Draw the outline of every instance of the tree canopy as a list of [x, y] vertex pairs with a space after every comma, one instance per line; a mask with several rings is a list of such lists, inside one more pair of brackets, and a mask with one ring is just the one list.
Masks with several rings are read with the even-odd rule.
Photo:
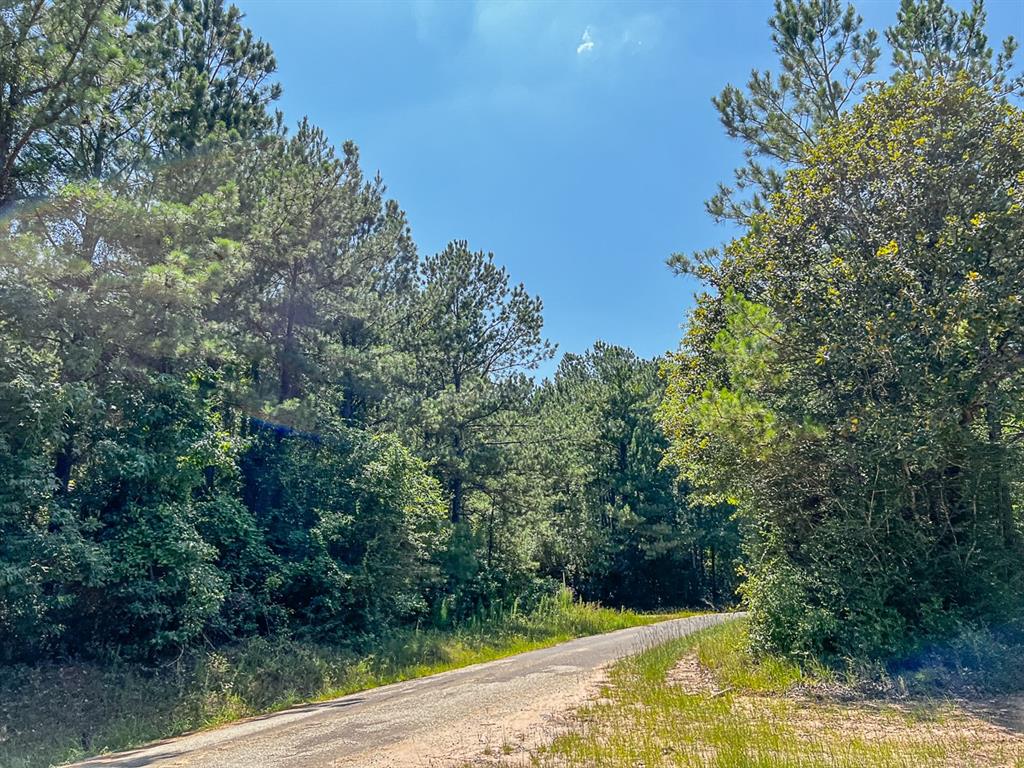
[[[306, 118], [291, 129], [271, 107], [280, 94], [273, 51], [247, 29], [240, 11], [218, 0], [25, 0], [0, 13], [4, 54], [0, 70], [0, 205], [4, 214], [0, 264], [0, 659], [7, 662], [73, 656], [159, 658], [200, 642], [215, 644], [266, 633], [353, 643], [410, 623], [458, 621], [502, 603], [528, 607], [568, 581], [579, 594], [619, 604], [658, 605], [733, 599], [735, 544], [711, 545], [688, 527], [693, 519], [674, 470], [659, 465], [665, 444], [652, 418], [662, 393], [654, 363], [599, 345], [585, 380], [548, 390], [531, 376], [555, 351], [543, 334], [542, 303], [489, 254], [457, 239], [437, 254], [420, 257], [403, 212], [379, 176], [366, 175], [353, 142], [335, 143]], [[586, 430], [564, 421], [562, 408], [586, 415]], [[562, 471], [587, 480], [580, 485], [561, 485]], [[660, 571], [684, 564], [678, 578]]]
[[[672, 438], [671, 458], [709, 499], [734, 501], [751, 524], [745, 596], [753, 612], [754, 639], [762, 649], [808, 655], [881, 656], [967, 621], [999, 621], [1020, 612], [1022, 546], [1020, 420], [1024, 411], [1021, 384], [1021, 180], [1024, 114], [1006, 98], [1019, 81], [1008, 75], [1012, 40], [995, 59], [978, 28], [984, 16], [980, 3], [961, 15], [935, 2], [905, 2], [887, 37], [893, 46], [894, 82], [873, 87], [855, 106], [830, 118], [796, 149], [763, 207], [748, 218], [748, 230], [698, 271], [713, 289], [700, 298], [681, 350], [668, 365], [669, 389], [661, 417]], [[773, 27], [784, 24], [796, 8], [781, 5]]]
[[881, 37], [839, 0], [779, 0], [769, 27], [779, 66], [724, 89], [714, 102], [725, 131], [743, 144], [744, 164], [707, 206], [739, 229], [723, 249], [670, 260], [706, 281], [677, 354], [649, 360], [605, 341], [562, 358], [554, 376], [538, 381], [537, 369], [556, 353], [544, 334], [543, 303], [479, 243], [453, 240], [437, 254], [420, 254], [405, 214], [379, 175], [366, 173], [355, 143], [333, 140], [306, 118], [291, 126], [273, 107], [280, 94], [273, 53], [222, 0], [20, 0], [0, 15], [0, 662], [73, 657], [159, 659], [195, 646], [270, 634], [354, 644], [401, 627], [460, 621], [500, 606], [530, 607], [565, 584], [584, 599], [650, 609], [747, 603], [758, 649], [804, 656], [884, 656], [960, 627], [1022, 616], [1022, 519], [1024, 123], [1012, 39], [995, 52], [985, 36], [982, 4], [958, 12], [941, 0], [906, 0]]

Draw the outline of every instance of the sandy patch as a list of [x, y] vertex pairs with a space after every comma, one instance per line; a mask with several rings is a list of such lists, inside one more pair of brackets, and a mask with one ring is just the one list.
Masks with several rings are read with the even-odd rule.
[[677, 686], [690, 694], [718, 694], [722, 692], [713, 673], [699, 661], [697, 654], [693, 652], [683, 657], [667, 674], [666, 681], [671, 685]]
[[[840, 743], [858, 741], [873, 744], [891, 744], [897, 753], [901, 744], [944, 744], [966, 746], [976, 768], [1004, 768], [1008, 766], [1024, 766], [1024, 696], [1008, 696], [966, 701], [955, 700], [941, 701], [855, 697], [845, 690], [834, 696], [826, 689], [811, 687], [799, 688], [783, 696], [742, 694], [732, 696], [732, 706], [753, 716], [764, 713], [773, 702], [785, 702], [784, 726], [793, 730], [800, 740], [810, 744], [832, 741]], [[690, 694], [721, 695], [730, 691], [719, 687], [714, 674], [699, 661], [696, 652], [681, 658], [665, 679]], [[935, 766], [960, 768], [964, 765], [958, 757], [946, 762], [936, 761]]]
[[385, 748], [366, 764], [367, 768], [381, 768], [397, 766], [421, 766], [432, 768], [450, 768], [454, 766], [483, 766], [522, 765], [531, 752], [569, 731], [577, 724], [576, 713], [580, 707], [598, 700], [607, 681], [606, 667], [587, 674], [580, 674], [573, 687], [553, 687], [550, 692], [536, 697], [528, 707], [521, 707], [512, 714], [498, 706], [492, 712], [454, 723], [428, 736], [408, 740]]

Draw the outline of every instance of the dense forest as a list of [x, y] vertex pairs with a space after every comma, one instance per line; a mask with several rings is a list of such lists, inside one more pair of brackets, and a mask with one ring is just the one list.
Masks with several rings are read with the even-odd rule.
[[722, 249], [669, 259], [672, 267], [704, 281], [679, 351], [659, 361], [601, 341], [584, 354], [564, 354], [554, 376], [540, 381], [534, 371], [556, 353], [543, 334], [543, 305], [480, 244], [454, 240], [438, 254], [420, 254], [401, 207], [361, 165], [358, 148], [302, 119], [292, 127], [278, 110], [274, 54], [222, 0], [23, 0], [0, 10], [0, 662], [76, 658], [164, 659], [186, 648], [266, 635], [345, 642], [413, 625], [449, 626], [504, 604], [529, 608], [565, 585], [581, 599], [637, 609], [748, 605], [757, 649], [803, 656], [885, 656], [967, 624], [1011, 622], [1024, 608], [1024, 365], [1024, 121], [1011, 39], [993, 53], [981, 4], [956, 12], [941, 0], [904, 0], [883, 41], [839, 0], [778, 0], [770, 26], [779, 69], [753, 73], [745, 87], [727, 86], [715, 101], [725, 132], [742, 142], [747, 162], [707, 205], [740, 233]]
[[334, 144], [306, 119], [289, 129], [273, 105], [280, 93], [272, 50], [245, 27], [240, 12], [215, 0], [32, 0], [1, 12], [0, 198], [4, 219], [0, 266], [0, 661], [123, 656], [154, 660], [187, 647], [258, 635], [292, 636], [343, 642], [406, 625], [447, 625], [503, 604], [526, 610], [564, 584], [585, 600], [642, 608], [730, 603], [734, 598], [738, 538], [727, 505], [692, 504], [675, 470], [662, 464], [667, 442], [655, 418], [665, 390], [656, 362], [606, 344], [564, 358], [553, 379], [537, 383], [531, 372], [556, 352], [542, 333], [542, 303], [478, 246], [455, 240], [439, 254], [419, 255], [404, 214], [378, 177], [365, 174], [353, 143]]

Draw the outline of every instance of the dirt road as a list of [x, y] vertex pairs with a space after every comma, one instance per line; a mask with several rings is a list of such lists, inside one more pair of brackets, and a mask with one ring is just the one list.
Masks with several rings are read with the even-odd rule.
[[683, 635], [730, 618], [726, 613], [675, 620], [574, 640], [564, 644], [411, 681], [385, 686], [331, 701], [308, 705], [165, 741], [136, 750], [100, 757], [76, 764], [77, 768], [284, 768], [457, 766], [544, 740], [558, 730], [559, 719], [595, 692], [602, 672], [609, 663], [659, 641]]

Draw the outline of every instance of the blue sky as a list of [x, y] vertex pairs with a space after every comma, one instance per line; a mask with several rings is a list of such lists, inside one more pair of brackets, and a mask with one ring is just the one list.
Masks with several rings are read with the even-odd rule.
[[[545, 304], [545, 333], [562, 351], [581, 352], [598, 339], [630, 347], [650, 357], [675, 348], [696, 285], [671, 274], [663, 262], [674, 251], [688, 252], [720, 243], [730, 232], [707, 218], [702, 203], [741, 160], [741, 148], [723, 134], [710, 100], [727, 82], [744, 83], [751, 68], [773, 64], [766, 22], [772, 11], [771, 2], [460, 2], [445, 0], [376, 3], [234, 0], [246, 14], [248, 25], [275, 49], [284, 93], [280, 106], [291, 124], [306, 114], [338, 144], [352, 138], [359, 146], [365, 171], [378, 171], [407, 214], [421, 253], [434, 253], [452, 239], [467, 239], [473, 248], [487, 250]], [[988, 0], [990, 38], [1024, 37], [1024, 0]], [[864, 21], [880, 30], [894, 21], [897, 2], [858, 2]]]

